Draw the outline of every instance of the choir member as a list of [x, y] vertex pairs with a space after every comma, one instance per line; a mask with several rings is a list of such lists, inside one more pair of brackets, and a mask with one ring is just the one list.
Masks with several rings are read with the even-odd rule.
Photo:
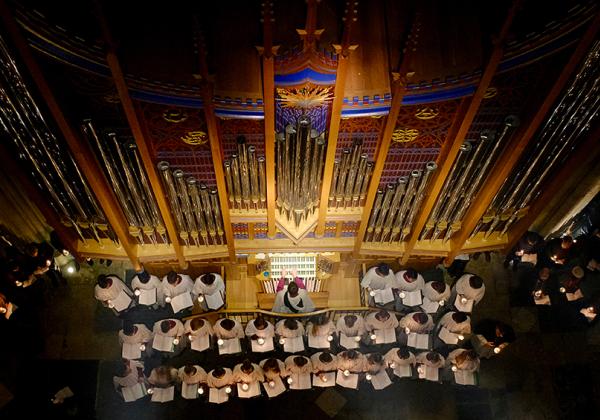
[[261, 361], [259, 365], [263, 369], [263, 373], [265, 378], [265, 382], [263, 382], [263, 386], [270, 397], [273, 397], [279, 395], [286, 390], [281, 378], [288, 375], [286, 369], [285, 365], [280, 359], [270, 358]]
[[165, 303], [170, 303], [172, 300], [174, 298], [185, 293], [189, 293], [193, 301], [196, 297], [193, 293], [194, 283], [189, 275], [182, 274], [178, 274], [174, 271], [170, 271], [162, 280], [163, 291], [165, 298]]
[[434, 327], [432, 316], [422, 312], [411, 312], [399, 320], [398, 343], [402, 345], [408, 345], [412, 347], [425, 348], [430, 348], [429, 340], [427, 337], [426, 343], [417, 343], [409, 344], [409, 338], [411, 334], [428, 335]]
[[114, 275], [107, 276], [102, 274], [98, 276], [97, 283], [94, 290], [95, 298], [101, 302], [106, 307], [113, 309], [117, 312], [121, 311], [114, 307], [114, 301], [118, 301], [117, 300], [123, 292], [129, 297], [130, 302], [128, 306], [122, 310], [128, 309], [134, 305], [132, 298], [134, 295], [132, 291], [126, 286], [124, 282]]
[[[508, 253], [504, 262], [504, 266], [508, 267], [512, 262], [514, 271], [516, 271], [518, 264], [525, 255], [531, 256], [532, 255], [536, 255], [540, 250], [543, 245], [543, 239], [539, 234], [529, 231], [522, 236], [514, 247]], [[537, 262], [537, 257], [534, 262], [533, 263]]]
[[208, 387], [217, 390], [224, 388], [227, 394], [231, 393], [231, 387], [234, 383], [234, 379], [232, 370], [228, 368], [218, 367], [208, 372], [206, 382]]
[[423, 352], [419, 353], [416, 357], [417, 370], [420, 378], [425, 379], [432, 381], [439, 381], [439, 369], [445, 366], [445, 360], [443, 356], [436, 352], [428, 351], [430, 352]]
[[[381, 344], [393, 341], [391, 339], [392, 330], [395, 335], [395, 331], [399, 324], [398, 320], [395, 315], [392, 315], [387, 311], [383, 309], [376, 312], [370, 312], [365, 319], [365, 326], [370, 335], [370, 339], [376, 343]], [[385, 336], [377, 339], [377, 334]]]
[[233, 374], [234, 382], [236, 382], [243, 392], [248, 391], [252, 388], [258, 389], [258, 394], [254, 393], [252, 396], [258, 395], [260, 392], [259, 383], [265, 380], [262, 368], [258, 364], [252, 363], [246, 359], [241, 363], [236, 365], [233, 370]]
[[267, 321], [260, 314], [256, 319], [250, 320], [246, 325], [245, 334], [252, 344], [253, 351], [260, 350], [259, 352], [263, 352], [263, 347], [267, 351], [273, 350], [273, 340], [275, 333], [274, 325]]
[[311, 386], [310, 376], [313, 370], [313, 368], [310, 358], [303, 356], [293, 355], [286, 358], [285, 362], [286, 372], [288, 376], [287, 381], [291, 389], [309, 389]]
[[[200, 275], [195, 281], [192, 294], [196, 296], [201, 308], [205, 311], [212, 310], [216, 310], [223, 306], [225, 297], [225, 284], [223, 278], [217, 273], [208, 273]], [[207, 295], [210, 300], [214, 296], [214, 300], [220, 304], [218, 307], [209, 307], [207, 301]]]
[[179, 373], [177, 369], [173, 367], [165, 366], [158, 366], [152, 370], [150, 375], [148, 378], [148, 382], [155, 387], [162, 388], [167, 388], [176, 385], [179, 381]]
[[444, 307], [451, 297], [451, 287], [444, 282], [440, 281], [433, 281], [425, 283], [422, 291], [423, 295], [423, 303], [420, 307], [428, 313], [437, 313], [439, 309]]
[[148, 356], [151, 352], [151, 342], [153, 338], [153, 333], [143, 324], [135, 324], [130, 321], [125, 321], [123, 327], [118, 333], [120, 345], [126, 343], [139, 346], [140, 350]]
[[314, 374], [318, 375], [322, 373], [332, 372], [337, 369], [337, 356], [328, 351], [324, 351], [315, 353], [311, 356], [311, 360]]
[[455, 309], [465, 312], [471, 312], [473, 306], [479, 303], [485, 294], [485, 286], [482, 279], [479, 276], [467, 273], [460, 277], [456, 283], [453, 292]]
[[480, 362], [476, 352], [474, 350], [464, 349], [456, 349], [450, 352], [446, 360], [447, 366], [452, 368], [453, 371], [458, 370], [463, 370], [469, 372], [475, 372], [479, 370]]
[[421, 292], [425, 284], [423, 277], [415, 270], [411, 268], [406, 268], [408, 269], [400, 271], [395, 274], [395, 282], [393, 288], [396, 289], [398, 294], [395, 307], [397, 311], [407, 311], [405, 310], [415, 309], [422, 304], [422, 296]]
[[500, 321], [490, 319], [486, 319], [479, 322], [473, 329], [473, 333], [471, 337], [471, 342], [475, 350], [480, 358], [491, 358], [494, 354], [498, 354], [515, 339], [514, 330], [508, 325]]
[[360, 373], [364, 372], [366, 362], [364, 355], [355, 350], [347, 350], [342, 352], [338, 353], [337, 358], [337, 369], [343, 372], [356, 373]]
[[384, 358], [389, 368], [394, 369], [401, 366], [414, 366], [416, 362], [415, 355], [411, 352], [405, 347], [398, 348], [392, 348], [385, 354]]
[[143, 383], [145, 380], [143, 372], [143, 363], [139, 361], [123, 359], [122, 364], [121, 364], [116, 376], [113, 377], [113, 384], [116, 390], [120, 392], [120, 388], [133, 386], [139, 383]]
[[583, 298], [584, 296], [580, 288], [581, 282], [585, 274], [584, 270], [580, 266], [576, 266], [571, 269], [569, 274], [561, 282], [560, 292], [564, 294], [566, 299], [570, 302], [579, 300]]
[[307, 291], [304, 289], [300, 289], [296, 283], [291, 283], [287, 288], [278, 292], [276, 296], [272, 310], [273, 312], [284, 313], [307, 313], [315, 310], [315, 306]]
[[546, 257], [552, 263], [556, 266], [562, 266], [568, 262], [571, 257], [574, 242], [572, 237], [567, 235], [561, 238], [555, 238], [549, 241], [546, 245], [545, 252], [546, 250]]
[[211, 324], [205, 319], [197, 317], [185, 321], [184, 331], [194, 350], [199, 351], [205, 351], [210, 345], [210, 337], [214, 334]]
[[275, 327], [275, 331], [279, 339], [279, 343], [284, 346], [284, 349], [289, 346], [290, 342], [286, 347], [286, 342], [289, 341], [294, 340], [298, 342], [298, 346], [294, 346], [294, 347], [291, 352], [304, 351], [304, 345], [301, 339], [304, 335], [305, 330], [303, 324], [299, 321], [295, 319], [291, 318], [286, 318], [278, 321]]
[[133, 278], [131, 283], [131, 287], [133, 290], [135, 295], [139, 296], [141, 290], [150, 291], [155, 290], [156, 296], [156, 302], [151, 306], [156, 310], [159, 306], [164, 308], [165, 302], [164, 289], [161, 281], [156, 275], [150, 275], [147, 271], [142, 271], [137, 273]]
[[386, 288], [393, 287], [395, 283], [395, 278], [393, 272], [388, 265], [384, 263], [381, 263], [376, 266], [371, 268], [366, 272], [361, 281], [361, 286], [370, 290], [381, 290]]
[[[221, 318], [214, 324], [213, 329], [214, 333], [217, 338], [217, 343], [219, 346], [219, 354], [232, 354], [241, 352], [241, 348], [239, 340], [244, 337], [244, 331], [240, 323], [236, 320], [225, 318]], [[230, 340], [237, 340], [237, 343], [233, 341]]]
[[[366, 332], [364, 321], [360, 315], [349, 314], [339, 318], [336, 325], [336, 329], [339, 335], [340, 341], [340, 345], [345, 348], [357, 348], [362, 337]], [[352, 340], [356, 342], [356, 344], [352, 344]]]
[[[181, 321], [177, 319], [167, 319], [158, 321], [154, 324], [153, 329], [154, 338], [153, 343], [153, 348], [167, 354], [169, 353], [173, 356], [175, 356], [182, 352], [185, 347], [185, 329]], [[165, 348], [162, 348], [156, 343], [166, 337], [172, 339], [172, 346], [170, 351]]]
[[533, 300], [536, 305], [551, 305], [552, 301], [555, 297], [556, 290], [553, 290], [551, 280], [551, 270], [547, 267], [543, 267], [537, 272], [537, 276], [533, 290], [531, 293]]
[[207, 379], [207, 374], [205, 370], [201, 366], [197, 365], [188, 364], [188, 365], [183, 366], [178, 370], [179, 380], [184, 384], [193, 385], [195, 384], [206, 383]]
[[330, 348], [330, 343], [334, 340], [335, 327], [332, 321], [324, 314], [320, 314], [312, 319], [307, 325], [306, 332], [308, 339], [309, 347], [316, 348]]

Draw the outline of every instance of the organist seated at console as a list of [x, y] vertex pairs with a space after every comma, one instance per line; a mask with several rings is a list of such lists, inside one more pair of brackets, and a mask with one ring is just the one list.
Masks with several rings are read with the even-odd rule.
[[300, 289], [294, 281], [287, 288], [282, 290], [277, 293], [272, 310], [273, 312], [286, 313], [307, 313], [315, 310], [315, 306], [307, 291], [304, 289]]

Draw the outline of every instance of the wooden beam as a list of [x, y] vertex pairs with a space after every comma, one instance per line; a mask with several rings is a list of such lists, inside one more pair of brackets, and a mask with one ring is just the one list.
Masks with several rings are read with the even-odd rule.
[[600, 28], [600, 13], [598, 13], [579, 42], [577, 47], [561, 72], [558, 78], [528, 125], [522, 130], [520, 135], [515, 135], [495, 164], [462, 220], [461, 230], [457, 232], [451, 240], [451, 249], [446, 259], [445, 264], [449, 265], [460, 252], [471, 233], [486, 211], [504, 182], [518, 162], [538, 129], [543, 122], [560, 94], [588, 50]]
[[179, 242], [179, 236], [170, 212], [170, 209], [153, 161], [152, 157], [132, 100], [116, 53], [116, 47], [106, 20], [99, 6], [97, 15], [107, 47], [106, 57], [118, 94], [123, 109], [147, 174], [153, 194], [157, 202], [159, 209], [162, 218], [180, 267], [184, 269], [188, 266], [183, 253], [183, 250]]
[[515, 16], [521, 0], [515, 0], [512, 5], [497, 37], [490, 57], [487, 63], [477, 88], [470, 101], [468, 108], [462, 121], [452, 142], [446, 158], [440, 167], [438, 166], [437, 172], [422, 206], [405, 247], [405, 250], [401, 260], [401, 264], [406, 264], [423, 228], [436, 201], [451, 169], [466, 135], [479, 109], [485, 93], [489, 86], [496, 72], [502, 58], [504, 51], [504, 43]]
[[349, 58], [339, 54], [338, 59], [338, 65], [336, 73], [336, 78], [329, 129], [326, 154], [323, 175], [319, 206], [318, 220], [315, 232], [316, 237], [321, 237], [324, 233], [328, 205], [328, 201], [331, 185], [340, 124], [344, 95], [344, 91], [348, 70]]
[[339, 221], [337, 222], [336, 223], [336, 229], [335, 236], [336, 238], [340, 238], [342, 236], [343, 228], [343, 222]]
[[90, 188], [94, 193], [108, 221], [136, 270], [141, 268], [137, 253], [137, 246], [128, 232], [128, 225], [113, 191], [96, 160], [92, 151], [86, 143], [82, 141], [67, 121], [27, 43], [20, 31], [5, 0], [0, 0], [0, 13], [6, 29], [22, 59], [64, 138], [77, 164], [87, 180]]
[[212, 85], [204, 82], [202, 88], [203, 105], [212, 156], [219, 201], [220, 205], [223, 222], [223, 227], [225, 234], [230, 262], [235, 263], [236, 259], [234, 237], [230, 218], [230, 214], [224, 172], [222, 163], [223, 159], [222, 143], [220, 139], [217, 118], [215, 114], [213, 102]]
[[68, 250], [78, 259], [79, 255], [77, 251], [78, 237], [73, 230], [65, 226], [61, 221], [59, 217], [39, 189], [34, 184], [18, 162], [11, 154], [6, 146], [0, 142], [0, 163], [7, 173], [18, 179], [18, 181], [28, 199], [38, 208], [48, 224], [54, 229], [59, 239]]
[[275, 212], [276, 208], [275, 169], [275, 90], [274, 57], [277, 47], [273, 47], [272, 36], [272, 27], [274, 20], [274, 12], [272, 9], [270, 0], [263, 3], [263, 47], [258, 50], [262, 55], [263, 77], [263, 98], [265, 141], [265, 161], [267, 204], [267, 236], [272, 239], [276, 236]]
[[567, 194], [571, 191], [565, 191], [565, 184], [564, 180], [572, 176], [573, 168], [591, 165], [600, 159], [600, 147], [598, 147], [600, 139], [600, 123], [597, 123], [595, 128], [589, 134], [585, 141], [580, 144], [563, 165], [556, 175], [545, 185], [539, 197], [530, 205], [526, 215], [516, 222], [510, 230], [508, 234], [509, 238], [508, 243], [505, 248], [506, 253], [513, 248], [518, 241], [533, 223], [539, 214], [557, 194]]
[[255, 224], [253, 223], [248, 223], [248, 238], [249, 240], [253, 240], [255, 236]]

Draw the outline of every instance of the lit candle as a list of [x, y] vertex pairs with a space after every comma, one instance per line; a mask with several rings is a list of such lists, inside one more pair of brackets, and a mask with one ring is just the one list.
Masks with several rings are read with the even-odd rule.
[[366, 374], [366, 380], [370, 381], [372, 379], [372, 375], [370, 374]]
[[0, 307], [0, 313], [4, 313], [3, 314], [7, 312], [7, 309], [4, 307]]
[[242, 390], [247, 391], [249, 389], [249, 385], [247, 383], [243, 383], [242, 386]]
[[410, 332], [410, 328], [406, 327], [405, 330], [405, 332], [407, 335], [410, 334], [411, 330]]
[[225, 392], [228, 394], [230, 394], [232, 390], [230, 386], [228, 386], [225, 388]]
[[459, 341], [460, 340], [464, 340], [464, 336], [460, 334], [458, 336]]
[[560, 287], [559, 291], [562, 293], [565, 293], [566, 292], [566, 288], [564, 287]]
[[173, 339], [173, 343], [174, 345], [178, 345], [179, 344], [179, 340], [180, 339], [177, 338]]
[[293, 383], [293, 379], [290, 377], [287, 378], [287, 383], [291, 385]]
[[396, 365], [393, 361], [389, 366], [390, 368], [395, 369]]
[[331, 342], [332, 340], [333, 342], [333, 337], [332, 335], [328, 335], [327, 337], [327, 341]]
[[204, 301], [204, 297], [203, 295], [199, 295], [197, 299], [199, 303], [202, 303]]
[[439, 305], [442, 306], [444, 306], [445, 302], [443, 299], [439, 301]]
[[106, 301], [108, 302], [108, 307], [110, 308], [114, 308], [114, 305], [111, 301], [111, 300]]
[[369, 292], [370, 296], [374, 297], [376, 294], [376, 292], [372, 290]]
[[374, 333], [370, 335], [371, 340], [376, 340], [376, 333], [375, 335]]
[[147, 392], [148, 394], [152, 394], [154, 392], [153, 388], [148, 388]]
[[191, 342], [193, 339], [193, 338], [192, 334], [190, 334], [189, 333], [188, 338]]
[[500, 353], [501, 349], [499, 347], [495, 347], [493, 351], [494, 351], [495, 355], [496, 354]]
[[354, 338], [355, 342], [360, 342], [361, 338], [360, 336], [355, 336]]
[[224, 344], [224, 340], [222, 339], [218, 339], [217, 342], [218, 345], [221, 346]]
[[327, 382], [327, 377], [324, 375], [320, 375], [320, 378], [322, 382]]
[[282, 345], [284, 345], [286, 340], [284, 339], [286, 338], [280, 338], [279, 343]]
[[201, 387], [199, 387], [198, 390], [198, 394], [202, 395], [204, 393], [204, 389]]
[[400, 292], [399, 295], [400, 298], [404, 299], [406, 296], [405, 292]]
[[424, 373], [424, 369], [422, 365], [420, 365], [417, 369], [417, 370], [419, 374], [423, 374]]
[[461, 303], [466, 304], [468, 300], [467, 298], [463, 297], [461, 299]]
[[257, 342], [259, 345], [263, 345], [265, 342], [265, 340], [264, 339], [259, 337], [257, 340]]
[[269, 381], [268, 383], [269, 387], [274, 388], [275, 386], [275, 382], [273, 381]]
[[350, 371], [346, 369], [346, 370], [343, 371], [343, 375], [347, 377], [350, 375]]
[[165, 298], [165, 302], [169, 303], [171, 302], [171, 298], [172, 297], [168, 296], [166, 297]]
[[15, 285], [18, 287], [20, 287], [24, 284], [20, 281], [15, 281]]
[[49, 260], [46, 260], [46, 265], [49, 267], [51, 264], [51, 260], [47, 259]]
[[534, 294], [536, 298], [537, 296], [538, 298], [541, 297], [542, 293], [542, 291], [540, 290], [536, 290]]
[[141, 291], [139, 289], [135, 289], [134, 292], [134, 293], [136, 296], [140, 296], [141, 295]]
[[145, 351], [146, 347], [145, 344], [141, 344], [140, 346], [140, 350], [143, 351]]
[[456, 365], [453, 365], [451, 369], [452, 369], [453, 372], [456, 372], [458, 369]]

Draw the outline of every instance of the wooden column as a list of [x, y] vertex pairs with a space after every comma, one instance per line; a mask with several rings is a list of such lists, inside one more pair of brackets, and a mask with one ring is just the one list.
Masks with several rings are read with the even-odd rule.
[[533, 223], [538, 215], [557, 194], [563, 194], [567, 200], [570, 191], [565, 191], [565, 184], [564, 180], [570, 177], [573, 171], [573, 168], [591, 165], [600, 159], [600, 147], [598, 147], [600, 140], [600, 123], [597, 122], [595, 127], [588, 135], [587, 139], [576, 148], [575, 152], [571, 155], [552, 179], [547, 182], [538, 198], [530, 205], [526, 215], [513, 225], [508, 232], [509, 240], [504, 250], [507, 252], [513, 247]]
[[250, 222], [249, 224], [248, 222], [248, 238], [249, 240], [253, 240], [255, 236], [255, 224]]
[[267, 204], [267, 236], [273, 240], [276, 234], [275, 214], [276, 206], [275, 167], [275, 108], [274, 55], [278, 47], [273, 47], [272, 40], [272, 24], [274, 21], [273, 12], [270, 1], [263, 2], [263, 47], [259, 48], [259, 53], [262, 53], [263, 79], [263, 97], [264, 117], [265, 139], [265, 161]]
[[540, 126], [544, 121], [551, 108], [588, 50], [600, 28], [600, 12], [590, 25], [578, 44], [576, 49], [563, 69], [554, 85], [528, 125], [521, 131], [519, 135], [515, 135], [510, 143], [506, 147], [479, 191], [472, 204], [463, 218], [461, 230], [456, 233], [451, 241], [451, 250], [445, 262], [448, 266], [460, 252], [471, 233], [493, 200], [496, 194], [523, 154], [527, 146]]
[[21, 33], [5, 1], [0, 0], [0, 13], [6, 29], [47, 106], [64, 138], [77, 164], [87, 180], [90, 188], [94, 193], [107, 219], [131, 262], [137, 271], [141, 268], [137, 254], [137, 246], [128, 232], [128, 225], [111, 187], [96, 160], [92, 151], [86, 143], [82, 141], [68, 123], [51, 90], [25, 39]]
[[503, 56], [505, 40], [516, 13], [520, 0], [515, 0], [512, 5], [498, 35], [492, 52], [478, 85], [477, 89], [472, 97], [467, 110], [463, 119], [452, 142], [446, 158], [442, 165], [438, 167], [436, 175], [429, 189], [428, 194], [422, 205], [405, 248], [401, 261], [402, 264], [406, 264], [423, 228], [447, 178], [466, 135], [478, 111], [484, 95], [492, 80]]
[[153, 194], [157, 202], [159, 209], [162, 218], [180, 267], [184, 269], [188, 266], [183, 254], [183, 250], [179, 242], [179, 236], [170, 212], [169, 206], [153, 161], [129, 92], [116, 52], [115, 44], [104, 16], [98, 6], [98, 18], [103, 34], [104, 39], [107, 44], [107, 49], [106, 58], [124, 111], [148, 177]]

